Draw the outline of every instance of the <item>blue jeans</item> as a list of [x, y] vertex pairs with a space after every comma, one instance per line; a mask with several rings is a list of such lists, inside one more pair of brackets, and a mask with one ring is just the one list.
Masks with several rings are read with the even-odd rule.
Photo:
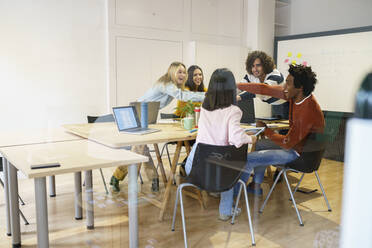
[[[249, 177], [253, 170], [255, 174], [253, 180], [256, 183], [263, 183], [264, 174], [266, 169], [269, 165], [276, 165], [285, 164], [290, 162], [299, 157], [296, 151], [292, 149], [286, 150], [281, 148], [274, 143], [270, 144], [269, 142], [264, 141], [260, 142], [259, 140], [256, 145], [256, 151], [248, 153], [247, 159], [247, 163], [244, 171], [241, 176], [241, 178], [244, 182], [248, 181]], [[219, 210], [220, 214], [226, 215], [230, 215], [233, 204], [233, 196], [237, 195], [239, 187], [235, 187], [227, 191], [221, 193], [221, 197], [220, 201]], [[193, 159], [196, 148], [196, 143], [192, 149], [189, 155], [185, 165], [185, 169], [187, 174], [191, 173], [192, 163]], [[265, 150], [263, 149], [271, 147], [271, 150]]]

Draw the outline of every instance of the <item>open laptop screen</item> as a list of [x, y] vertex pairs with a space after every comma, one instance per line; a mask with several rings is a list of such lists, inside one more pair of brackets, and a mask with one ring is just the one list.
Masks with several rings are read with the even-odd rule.
[[117, 107], [113, 108], [113, 111], [114, 115], [119, 131], [121, 131], [139, 127], [139, 122], [138, 117], [133, 106], [126, 106], [124, 107]]
[[255, 123], [255, 116], [254, 103], [253, 98], [248, 98], [250, 99], [245, 99], [237, 102], [238, 107], [242, 110], [243, 114], [240, 122], [243, 123]]

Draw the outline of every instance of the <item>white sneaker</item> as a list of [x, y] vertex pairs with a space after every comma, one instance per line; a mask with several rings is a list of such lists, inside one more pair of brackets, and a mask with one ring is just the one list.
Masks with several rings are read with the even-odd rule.
[[[223, 221], [227, 221], [228, 220], [232, 217], [234, 209], [234, 207], [231, 211], [231, 214], [229, 215], [219, 214], [219, 215], [218, 219]], [[237, 217], [241, 215], [241, 210], [242, 212], [241, 208], [238, 207], [235, 212], [235, 217]]]

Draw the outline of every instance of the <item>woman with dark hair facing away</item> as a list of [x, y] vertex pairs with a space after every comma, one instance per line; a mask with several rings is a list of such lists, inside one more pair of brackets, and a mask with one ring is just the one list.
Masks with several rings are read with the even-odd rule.
[[[204, 82], [203, 84], [204, 77], [202, 69], [198, 66], [197, 65], [193, 65], [189, 67], [187, 72], [188, 76], [187, 80], [185, 84], [185, 90], [196, 92], [206, 92], [206, 88], [204, 86]], [[186, 102], [178, 100], [177, 104], [177, 108], [174, 114], [180, 117], [184, 117], [184, 113], [182, 113], [182, 109], [186, 104]], [[199, 105], [200, 107], [201, 102], [196, 102], [195, 105]]]
[[[242, 116], [242, 112], [238, 106], [236, 106], [236, 86], [235, 79], [232, 72], [227, 69], [218, 69], [213, 72], [210, 80], [208, 90], [202, 106], [198, 126], [198, 132], [196, 141], [190, 153], [186, 163], [186, 173], [189, 174], [191, 170], [194, 155], [197, 145], [199, 142], [207, 144], [224, 146], [229, 145], [233, 145], [238, 148], [247, 143], [253, 143], [257, 140], [255, 136], [250, 136], [245, 133], [244, 129], [240, 127], [240, 121]], [[233, 189], [222, 193], [219, 208], [219, 219], [225, 221], [229, 219], [232, 215], [233, 195]], [[241, 210], [239, 208], [236, 215], [239, 215]]]
[[[138, 99], [139, 102], [160, 101], [160, 108], [164, 108], [175, 98], [184, 101], [194, 101], [199, 102], [203, 101], [205, 94], [204, 92], [196, 92], [184, 91], [184, 85], [187, 78], [186, 68], [184, 64], [180, 62], [172, 62], [166, 73], [157, 80], [153, 87], [146, 92], [143, 96]], [[144, 163], [147, 176], [149, 180], [152, 180], [152, 186], [151, 188], [153, 192], [157, 192], [159, 187], [159, 177], [158, 175], [147, 146], [138, 146], [134, 147], [134, 151], [143, 152], [144, 155], [149, 157], [149, 162]], [[120, 191], [119, 182], [123, 180], [128, 173], [127, 166], [119, 166], [115, 171], [111, 178], [110, 183], [114, 191], [118, 192]]]

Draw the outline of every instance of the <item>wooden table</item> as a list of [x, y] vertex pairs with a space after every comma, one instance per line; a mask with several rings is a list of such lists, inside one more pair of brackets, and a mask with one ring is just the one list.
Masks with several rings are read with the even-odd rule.
[[166, 189], [161, 201], [151, 198], [145, 198], [150, 202], [159, 208], [160, 208], [159, 220], [163, 220], [164, 213], [169, 199], [172, 182], [175, 174], [180, 153], [183, 144], [184, 142], [188, 154], [190, 151], [190, 147], [188, 141], [196, 138], [196, 133], [191, 133], [183, 128], [179, 123], [171, 124], [161, 124], [149, 125], [150, 128], [160, 129], [162, 131], [143, 135], [128, 134], [119, 132], [115, 123], [113, 122], [109, 122], [107, 123], [81, 124], [66, 125], [62, 126], [72, 133], [108, 146], [114, 148], [121, 148], [133, 145], [139, 145], [154, 144], [157, 155], [158, 161], [162, 166], [162, 162], [158, 150], [157, 144], [167, 142], [177, 142], [175, 153], [171, 165], [171, 173], [167, 179], [163, 179], [166, 184]]
[[[0, 132], [0, 148], [9, 147], [37, 144], [56, 142], [70, 141], [75, 140], [81, 140], [82, 138], [67, 132], [62, 128], [49, 128], [47, 129], [22, 129], [15, 131], [4, 131]], [[8, 236], [12, 235], [10, 221], [9, 193], [8, 180], [7, 172], [7, 168], [8, 167], [4, 166], [4, 188], [6, 220], [6, 231]], [[56, 196], [55, 183], [55, 177], [50, 175], [49, 180], [49, 193], [51, 197]], [[5, 162], [2, 164], [6, 164]]]
[[[106, 123], [80, 124], [63, 125], [63, 127], [67, 130], [72, 133], [108, 146], [114, 148], [120, 148], [132, 145], [137, 145], [154, 144], [156, 149], [158, 143], [177, 141], [177, 145], [171, 166], [171, 173], [168, 178], [168, 180], [164, 180], [166, 183], [166, 187], [165, 192], [161, 201], [152, 198], [148, 198], [149, 201], [160, 209], [159, 220], [163, 220], [164, 213], [169, 199], [171, 186], [176, 170], [182, 145], [185, 142], [187, 153], [190, 153], [190, 147], [187, 140], [192, 140], [196, 138], [197, 132], [192, 133], [182, 128], [179, 123], [171, 124], [159, 124], [149, 125], [150, 128], [160, 129], [162, 131], [149, 134], [141, 135], [128, 134], [119, 132], [115, 123], [113, 122], [108, 122]], [[288, 124], [278, 123], [270, 124], [272, 129], [278, 130], [288, 128]], [[253, 126], [242, 124], [242, 128], [252, 128]], [[157, 151], [158, 162], [162, 164], [160, 156]]]
[[[130, 247], [138, 247], [138, 235], [137, 194], [130, 192], [137, 192], [137, 171], [136, 164], [148, 161], [147, 157], [124, 150], [112, 149], [85, 139], [75, 141], [48, 143], [20, 146], [4, 147], [0, 149], [5, 161], [4, 168], [7, 168], [9, 189], [11, 224], [13, 243], [13, 247], [18, 247], [21, 243], [20, 233], [19, 214], [17, 170], [19, 170], [28, 178], [34, 179], [35, 185], [35, 196], [37, 227], [38, 247], [49, 247], [48, 222], [48, 217], [46, 191], [46, 176], [68, 173], [80, 173], [85, 170], [86, 194], [86, 204], [87, 226], [89, 230], [94, 227], [93, 206], [92, 175], [92, 169], [111, 167], [122, 165], [129, 165], [130, 174], [129, 179], [129, 215]], [[31, 170], [30, 165], [37, 164], [44, 164], [46, 163], [60, 163], [60, 167]], [[77, 200], [82, 202], [80, 192], [75, 192], [75, 197], [81, 198]], [[80, 191], [81, 193], [81, 175], [80, 177]]]

